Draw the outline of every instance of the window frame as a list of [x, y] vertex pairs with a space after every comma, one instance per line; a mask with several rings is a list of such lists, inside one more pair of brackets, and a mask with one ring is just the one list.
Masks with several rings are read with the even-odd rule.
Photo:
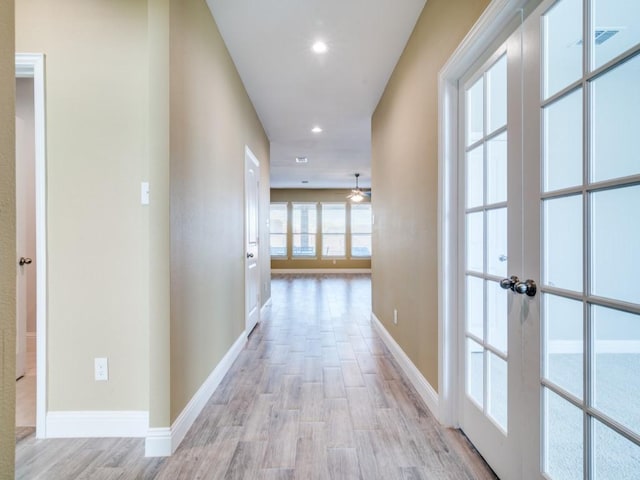
[[[347, 254], [348, 248], [347, 241], [350, 224], [348, 214], [347, 202], [329, 201], [327, 202], [320, 202], [320, 241], [321, 243], [320, 258], [327, 259], [348, 259]], [[331, 206], [342, 206], [344, 215], [343, 232], [341, 233], [325, 233], [324, 214], [324, 205]], [[339, 236], [342, 235], [344, 248], [342, 254], [332, 255], [326, 255], [324, 252], [325, 236]]]
[[[291, 254], [290, 258], [293, 260], [316, 260], [320, 257], [318, 255], [319, 215], [318, 208], [319, 202], [302, 202], [290, 201], [291, 209]], [[315, 230], [313, 233], [300, 231], [301, 232], [296, 232], [294, 226], [294, 214], [298, 205], [313, 206], [315, 207]], [[295, 253], [295, 235], [313, 235], [313, 255], [301, 255]]]
[[[289, 236], [290, 230], [289, 225], [290, 221], [289, 206], [289, 202], [271, 202], [269, 208], [269, 248], [270, 258], [275, 259], [289, 259]], [[273, 224], [271, 214], [273, 206], [284, 206], [285, 217], [284, 232], [285, 233], [279, 232], [274, 233], [272, 230]], [[285, 247], [285, 251], [284, 255], [274, 255], [272, 252], [272, 245], [271, 240], [274, 235], [280, 236], [284, 236], [285, 241], [284, 243]]]
[[[367, 202], [368, 203], [350, 204], [349, 219], [349, 259], [362, 260], [371, 259], [372, 255], [372, 246], [373, 224], [373, 212], [371, 203]], [[353, 215], [354, 209], [357, 210], [363, 207], [368, 207], [371, 222], [368, 224], [370, 225], [369, 232], [354, 232], [353, 225]], [[370, 241], [369, 255], [358, 255], [354, 254], [354, 237], [369, 237]]]

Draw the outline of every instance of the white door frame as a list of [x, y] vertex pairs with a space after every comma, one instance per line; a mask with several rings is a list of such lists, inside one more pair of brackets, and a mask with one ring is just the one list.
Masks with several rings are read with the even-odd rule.
[[439, 109], [438, 156], [438, 285], [438, 318], [439, 370], [438, 374], [439, 396], [437, 417], [443, 425], [459, 428], [459, 412], [458, 397], [460, 390], [458, 363], [459, 354], [458, 337], [458, 233], [458, 200], [459, 196], [458, 181], [458, 144], [459, 120], [458, 99], [459, 93], [458, 82], [508, 25], [514, 16], [526, 4], [528, 0], [492, 0], [473, 27], [440, 71], [438, 82]]
[[15, 58], [15, 78], [33, 78], [34, 82], [35, 157], [35, 178], [36, 256], [36, 305], [36, 330], [36, 438], [46, 438], [47, 372], [47, 289], [47, 228], [46, 191], [46, 153], [45, 88], [45, 58], [43, 54], [24, 54], [16, 53]]

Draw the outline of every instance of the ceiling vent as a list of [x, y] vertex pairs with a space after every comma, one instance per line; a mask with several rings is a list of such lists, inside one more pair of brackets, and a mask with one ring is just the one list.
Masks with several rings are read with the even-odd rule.
[[596, 45], [600, 45], [607, 41], [615, 35], [621, 31], [618, 29], [599, 29], [595, 31], [595, 41]]
[[[614, 27], [606, 28], [602, 27], [604, 28], [599, 28], [595, 30], [594, 35], [595, 45], [601, 45], [610, 39], [621, 31], [624, 27]], [[579, 40], [571, 45], [581, 46], [583, 44], [582, 40]]]

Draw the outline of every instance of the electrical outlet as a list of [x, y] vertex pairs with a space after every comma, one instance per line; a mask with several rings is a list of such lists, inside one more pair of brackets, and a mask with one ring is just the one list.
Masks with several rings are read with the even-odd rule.
[[393, 322], [396, 326], [398, 323], [398, 314], [397, 309], [394, 309], [393, 318]]
[[144, 205], [149, 205], [150, 194], [149, 187], [149, 182], [142, 182], [141, 185], [141, 204]]
[[108, 381], [108, 362], [107, 358], [94, 358], [95, 381]]

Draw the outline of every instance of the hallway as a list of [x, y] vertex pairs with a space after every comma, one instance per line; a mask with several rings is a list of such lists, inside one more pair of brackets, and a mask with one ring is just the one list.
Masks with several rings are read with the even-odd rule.
[[111, 478], [210, 479], [402, 479], [485, 479], [496, 478], [459, 433], [440, 428], [405, 378], [370, 324], [371, 282], [368, 275], [347, 276], [274, 276], [272, 284], [272, 303], [241, 354], [174, 455], [166, 459], [144, 459], [142, 439], [64, 440], [36, 441], [33, 435], [17, 443], [16, 478], [90, 478], [94, 480]]

